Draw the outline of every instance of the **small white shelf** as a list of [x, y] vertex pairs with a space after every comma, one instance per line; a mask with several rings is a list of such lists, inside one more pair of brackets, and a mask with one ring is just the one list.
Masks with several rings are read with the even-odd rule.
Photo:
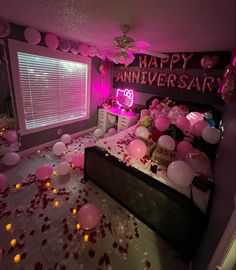
[[115, 125], [115, 124], [110, 122], [109, 119], [109, 114], [116, 117], [117, 129], [117, 132], [119, 132], [137, 123], [139, 116], [138, 114], [131, 112], [127, 112], [120, 109], [114, 108], [109, 108], [107, 109], [98, 109], [98, 127], [102, 129], [104, 131], [102, 132], [107, 132], [109, 128], [116, 126]]

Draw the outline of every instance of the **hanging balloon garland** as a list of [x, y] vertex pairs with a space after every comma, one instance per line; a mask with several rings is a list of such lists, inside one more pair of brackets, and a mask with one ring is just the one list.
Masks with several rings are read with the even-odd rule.
[[7, 21], [0, 19], [0, 38], [6, 38], [10, 33], [11, 29], [10, 25]]

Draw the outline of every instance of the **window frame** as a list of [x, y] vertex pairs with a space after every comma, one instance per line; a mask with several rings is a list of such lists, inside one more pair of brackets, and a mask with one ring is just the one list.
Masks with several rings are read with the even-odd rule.
[[[34, 46], [24, 42], [9, 39], [8, 44], [10, 60], [15, 101], [19, 127], [20, 135], [25, 135], [35, 133], [40, 131], [47, 130], [65, 125], [74, 123], [89, 119], [90, 117], [90, 96], [91, 88], [90, 90], [91, 82], [91, 58], [73, 54], [40, 46]], [[84, 64], [87, 64], [87, 107], [86, 116], [77, 119], [67, 120], [56, 123], [30, 129], [26, 129], [24, 113], [23, 101], [21, 88], [20, 81], [20, 74], [18, 58], [18, 52], [26, 53], [40, 56], [64, 60], [68, 61], [77, 62]]]

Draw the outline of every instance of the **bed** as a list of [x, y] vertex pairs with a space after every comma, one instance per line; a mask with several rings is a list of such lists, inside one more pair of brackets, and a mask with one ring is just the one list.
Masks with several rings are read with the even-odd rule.
[[[200, 184], [192, 184], [190, 188], [179, 188], [170, 183], [165, 173], [161, 170], [154, 173], [150, 168], [149, 162], [138, 162], [127, 157], [124, 146], [125, 142], [132, 138], [135, 127], [134, 125], [128, 129], [108, 138], [100, 139], [94, 147], [89, 147], [85, 149], [85, 164], [84, 173], [86, 181], [91, 180], [95, 183], [143, 222], [167, 241], [180, 253], [183, 259], [190, 261], [193, 257], [206, 227], [212, 199], [214, 186], [213, 182], [202, 189]], [[218, 124], [220, 117], [220, 113], [213, 107], [206, 105], [202, 105], [186, 102], [176, 101], [176, 103], [187, 105], [191, 111], [196, 111], [203, 112], [211, 110], [216, 121]], [[205, 151], [209, 151], [212, 163], [216, 152], [216, 146], [208, 148], [202, 142], [196, 141], [193, 143]], [[148, 108], [153, 98], [161, 98], [155, 96], [146, 103]]]

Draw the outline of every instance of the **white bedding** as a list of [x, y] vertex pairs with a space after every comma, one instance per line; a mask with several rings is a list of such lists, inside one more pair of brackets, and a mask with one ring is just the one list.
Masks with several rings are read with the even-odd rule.
[[[180, 187], [175, 185], [169, 181], [165, 170], [158, 170], [156, 174], [150, 171], [150, 167], [152, 163], [150, 159], [144, 159], [138, 160], [131, 157], [128, 153], [126, 149], [129, 142], [135, 138], [134, 133], [136, 126], [135, 125], [115, 135], [98, 140], [96, 144], [99, 147], [105, 149], [112, 155], [118, 158], [121, 162], [125, 162], [126, 166], [131, 166], [147, 174], [157, 180], [169, 186], [185, 195], [190, 198], [191, 191], [189, 187]], [[209, 192], [203, 192], [199, 190], [193, 186], [192, 189], [193, 200], [196, 205], [204, 212], [206, 212], [208, 202], [209, 198]]]

